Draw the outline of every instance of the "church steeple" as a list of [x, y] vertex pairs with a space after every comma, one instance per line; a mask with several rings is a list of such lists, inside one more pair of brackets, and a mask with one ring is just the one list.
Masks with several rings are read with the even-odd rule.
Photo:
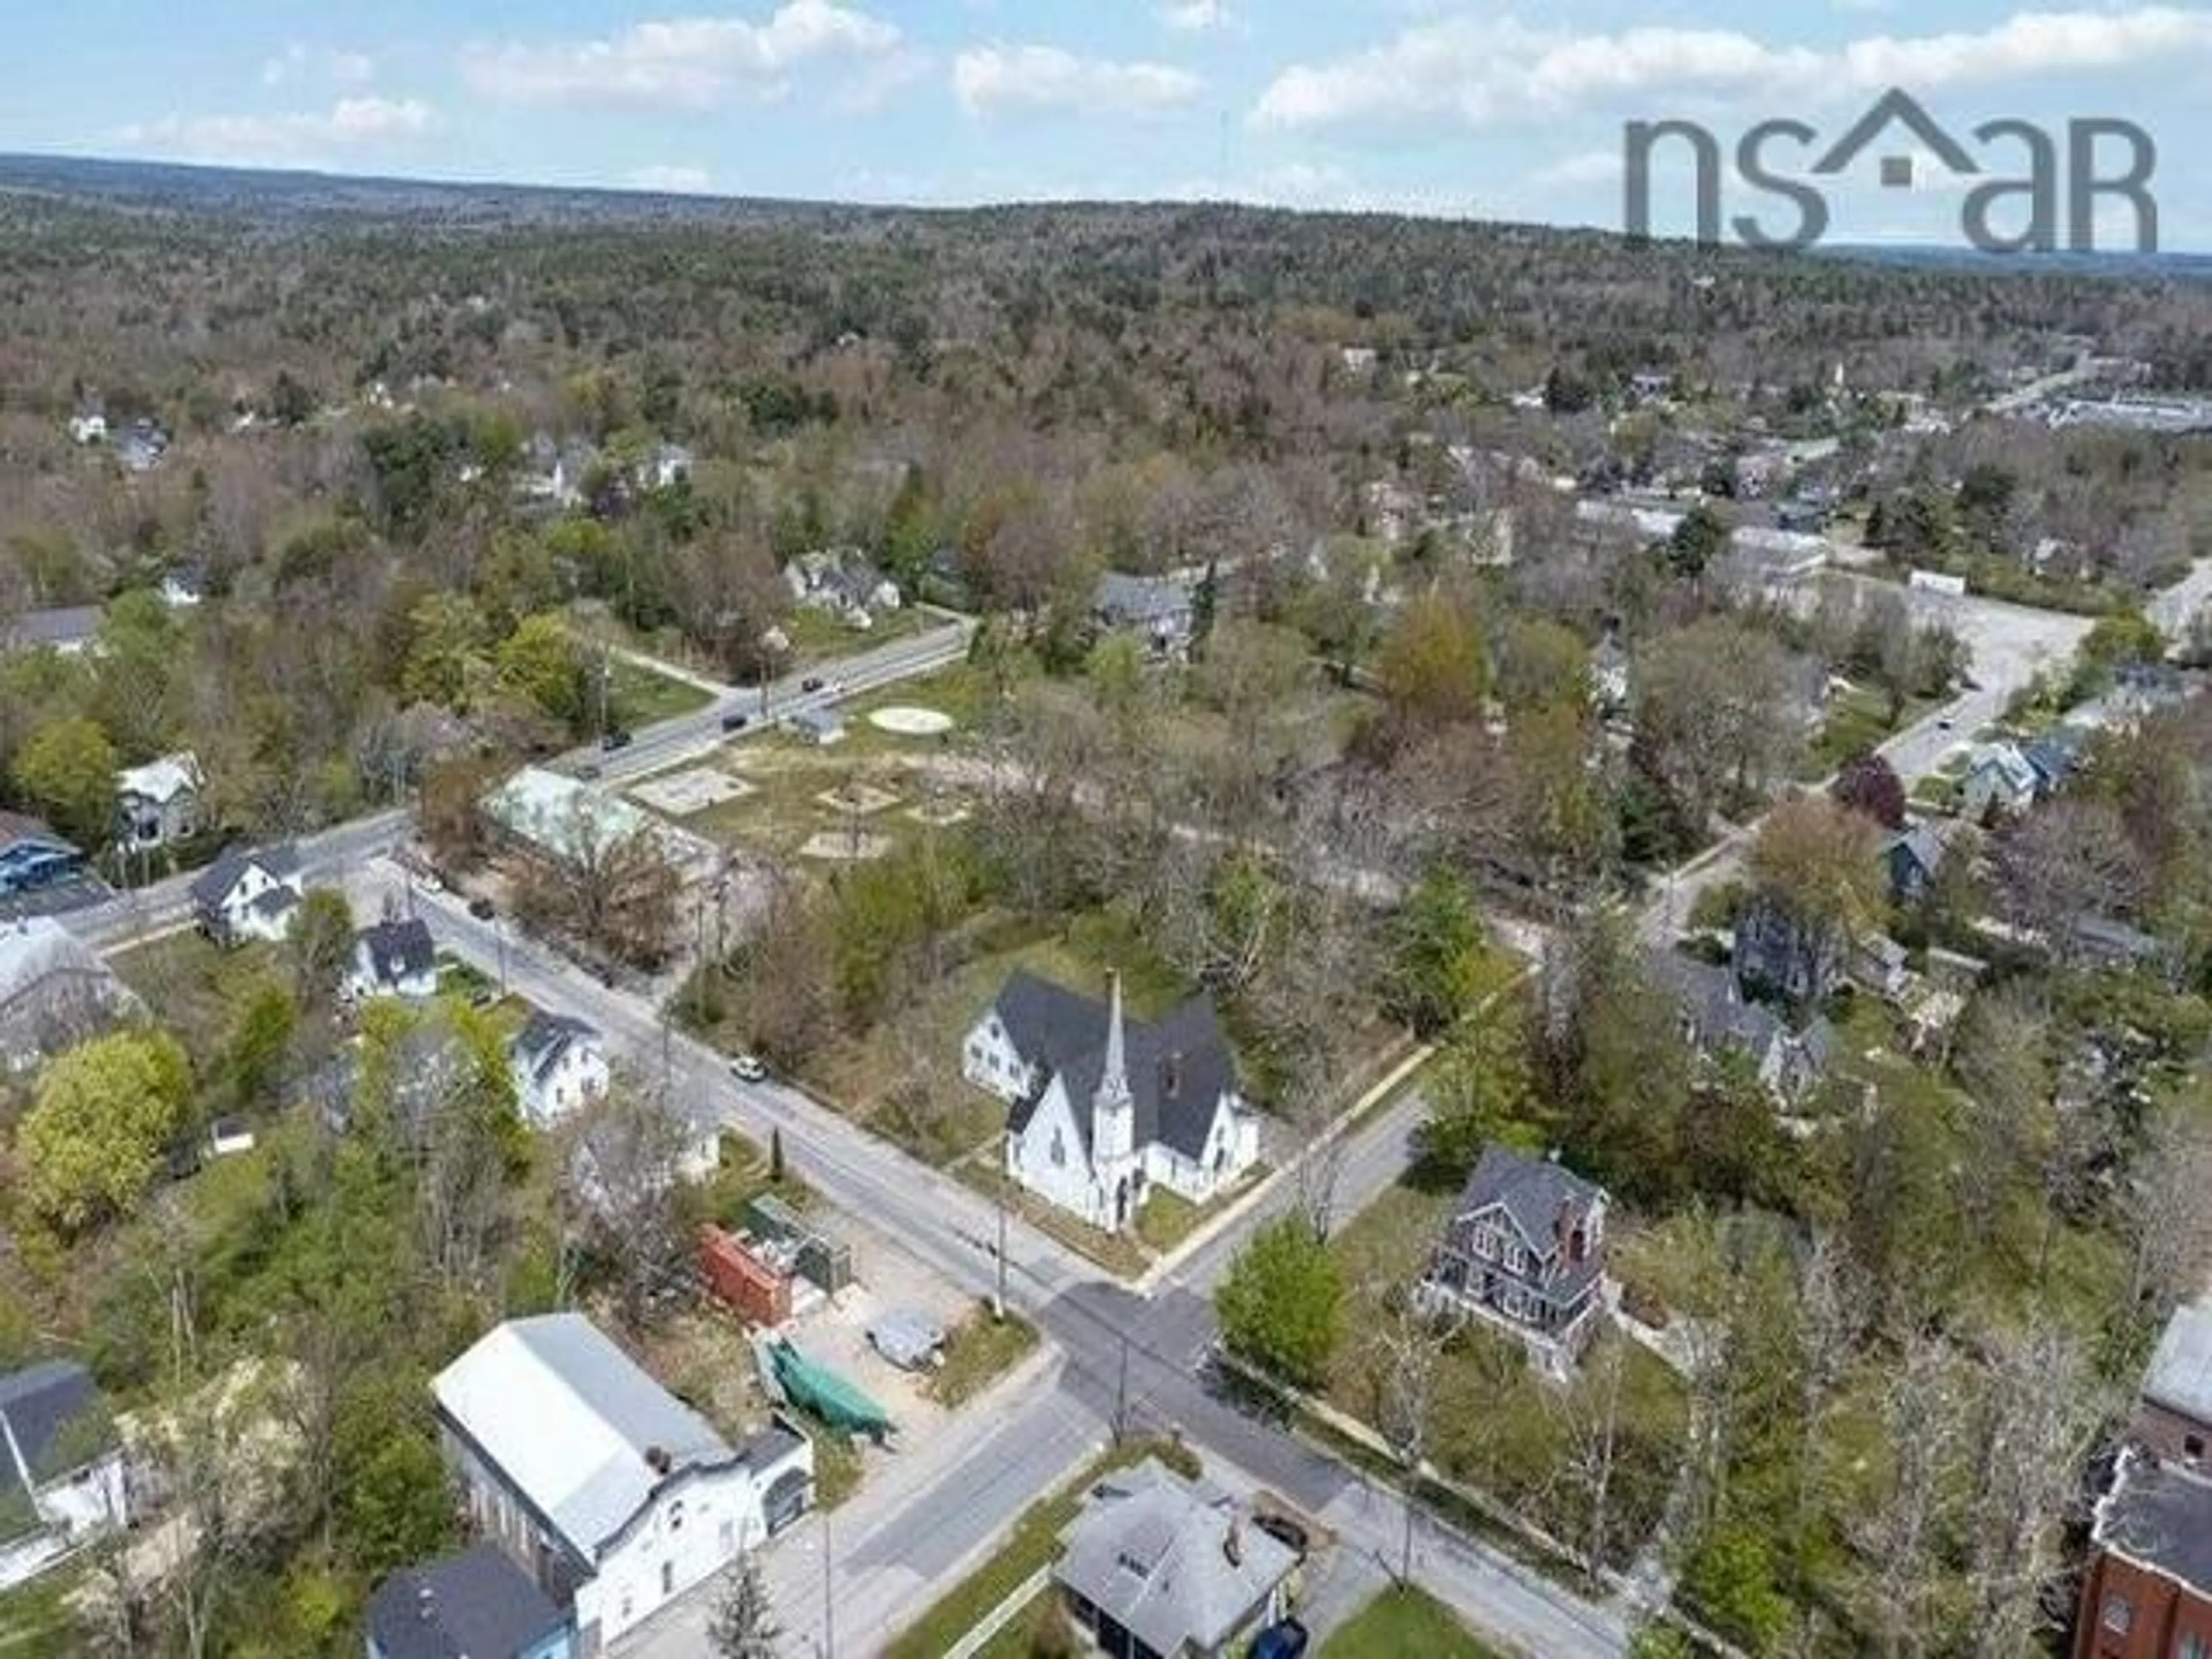
[[1110, 976], [1107, 1037], [1098, 1080], [1091, 1103], [1093, 1155], [1101, 1166], [1112, 1166], [1132, 1154], [1134, 1149], [1134, 1103], [1127, 1073], [1126, 1042], [1120, 976]]
[[1127, 1104], [1131, 1098], [1127, 1073], [1123, 1012], [1120, 975], [1116, 972], [1109, 975], [1109, 1009], [1105, 1053], [1096, 1102], [1100, 1106]]

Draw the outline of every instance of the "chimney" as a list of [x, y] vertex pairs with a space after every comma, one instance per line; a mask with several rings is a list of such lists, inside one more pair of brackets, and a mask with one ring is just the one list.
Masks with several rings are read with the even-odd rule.
[[647, 1446], [645, 1454], [645, 1461], [656, 1474], [664, 1477], [669, 1474], [672, 1465], [672, 1461], [668, 1450], [657, 1444]]
[[1242, 1544], [1240, 1527], [1237, 1519], [1232, 1516], [1230, 1521], [1223, 1547], [1225, 1559], [1231, 1566], [1242, 1566]]

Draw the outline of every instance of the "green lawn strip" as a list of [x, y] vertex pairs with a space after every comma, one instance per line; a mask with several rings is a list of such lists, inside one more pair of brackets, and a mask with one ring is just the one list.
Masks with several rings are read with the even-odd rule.
[[1326, 1641], [1320, 1649], [1320, 1659], [1498, 1659], [1493, 1650], [1476, 1641], [1449, 1609], [1417, 1588], [1395, 1588], [1384, 1591]]
[[714, 697], [702, 688], [623, 657], [610, 655], [607, 659], [608, 724], [611, 728], [630, 730], [696, 712], [710, 704]]
[[1038, 1333], [1030, 1322], [1010, 1312], [1002, 1319], [994, 1317], [988, 1305], [980, 1305], [945, 1335], [943, 1365], [929, 1380], [927, 1389], [935, 1402], [954, 1410], [979, 1395], [1028, 1356], [1037, 1346]]
[[953, 1172], [965, 1183], [988, 1197], [1006, 1201], [1010, 1212], [1118, 1278], [1133, 1279], [1142, 1276], [1151, 1260], [1141, 1248], [1126, 1237], [1109, 1234], [1087, 1225], [1053, 1204], [1013, 1185], [997, 1167], [979, 1158], [970, 1158], [956, 1166]]
[[[1013, 1594], [1029, 1577], [1054, 1559], [1059, 1534], [1075, 1516], [1088, 1489], [1109, 1472], [1136, 1464], [1150, 1455], [1170, 1453], [1168, 1443], [1136, 1439], [1102, 1454], [1080, 1476], [1055, 1494], [1032, 1505], [1014, 1525], [1012, 1533], [998, 1552], [943, 1596], [884, 1650], [884, 1659], [939, 1659]], [[1021, 1628], [1024, 1618], [1017, 1616], [1015, 1628]], [[1020, 1644], [1005, 1651], [1024, 1651]]]

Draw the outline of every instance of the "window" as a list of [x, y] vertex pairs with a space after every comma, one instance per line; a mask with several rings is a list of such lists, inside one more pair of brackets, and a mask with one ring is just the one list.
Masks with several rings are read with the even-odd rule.
[[1476, 1254], [1486, 1260], [1494, 1260], [1497, 1253], [1497, 1243], [1494, 1234], [1486, 1225], [1478, 1225], [1472, 1232], [1472, 1242]]
[[661, 1565], [660, 1578], [661, 1585], [661, 1594], [664, 1598], [673, 1595], [674, 1590], [674, 1569], [672, 1560], [664, 1559]]
[[2103, 1602], [2100, 1621], [2105, 1630], [2124, 1635], [2130, 1630], [2132, 1622], [2132, 1603], [2125, 1598], [2116, 1595], [2108, 1595]]
[[2193, 1633], [2185, 1633], [2180, 1638], [2175, 1651], [2175, 1659], [2208, 1659], [2208, 1644], [2204, 1638]]
[[2183, 1443], [2184, 1461], [2193, 1466], [2202, 1462], [2204, 1455], [2205, 1447], [2203, 1437], [2198, 1435], [2192, 1434], [2185, 1436]]
[[1063, 1133], [1055, 1127], [1050, 1145], [1049, 1152], [1050, 1160], [1055, 1167], [1064, 1167], [1066, 1163], [1066, 1149]]
[[684, 1506], [681, 1499], [672, 1502], [667, 1516], [667, 1528], [672, 1534], [680, 1532], [684, 1521]]

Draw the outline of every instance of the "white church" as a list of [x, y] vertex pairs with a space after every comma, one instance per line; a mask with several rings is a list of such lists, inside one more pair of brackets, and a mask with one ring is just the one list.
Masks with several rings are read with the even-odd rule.
[[1194, 1203], [1206, 1202], [1249, 1170], [1259, 1156], [1258, 1117], [1238, 1094], [1233, 1056], [1209, 1000], [1192, 998], [1156, 1024], [1125, 1019], [1117, 976], [1104, 1003], [1024, 972], [1016, 972], [965, 1039], [962, 1062], [965, 1078], [1008, 1104], [1005, 1169], [1011, 1180], [1103, 1231], [1118, 1231], [1132, 1224], [1153, 1184], [1162, 1184]]

